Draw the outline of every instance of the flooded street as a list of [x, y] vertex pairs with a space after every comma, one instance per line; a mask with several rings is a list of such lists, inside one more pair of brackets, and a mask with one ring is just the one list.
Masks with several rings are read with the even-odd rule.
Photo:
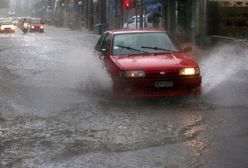
[[190, 97], [123, 100], [113, 96], [111, 88], [112, 84], [110, 78], [92, 51], [99, 36], [85, 31], [81, 32], [71, 31], [62, 28], [46, 27], [45, 33], [29, 33], [25, 35], [19, 30], [14, 34], [0, 34], [0, 168], [122, 168], [246, 168], [248, 164], [248, 87], [247, 83], [248, 79], [248, 50], [234, 46], [219, 46], [210, 51], [199, 61], [203, 78], [203, 94], [198, 97]]

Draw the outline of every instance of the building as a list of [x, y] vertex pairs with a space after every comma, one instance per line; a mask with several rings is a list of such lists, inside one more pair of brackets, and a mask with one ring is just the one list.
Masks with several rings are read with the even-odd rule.
[[236, 38], [248, 38], [248, 0], [164, 0], [162, 3], [163, 26], [170, 32], [176, 36], [180, 39], [186, 41], [192, 41], [200, 45], [204, 45], [215, 40], [222, 40]]
[[[248, 26], [248, 0], [47, 0], [49, 1], [53, 1], [53, 12], [54, 21], [56, 25], [74, 28], [86, 27], [87, 29], [96, 31], [96, 32], [101, 33], [107, 29], [115, 29], [122, 28], [124, 22], [126, 22], [130, 16], [151, 13], [155, 13], [159, 18], [157, 26], [164, 28], [180, 41], [190, 41], [202, 46], [216, 39], [241, 38], [247, 38]], [[124, 2], [133, 2], [130, 7], [125, 6]]]

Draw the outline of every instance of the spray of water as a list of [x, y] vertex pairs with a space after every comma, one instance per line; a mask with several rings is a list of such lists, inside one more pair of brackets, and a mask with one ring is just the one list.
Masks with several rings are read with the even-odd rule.
[[248, 59], [248, 49], [242, 45], [232, 44], [227, 45], [219, 46], [210, 51], [206, 56], [204, 60], [203, 58], [200, 63], [203, 79], [203, 95], [210, 96], [212, 101], [216, 103], [222, 103], [230, 105], [230, 104], [245, 103], [243, 98], [247, 97], [248, 91], [247, 80], [247, 76], [248, 69], [247, 65]]
[[75, 55], [77, 58], [72, 59], [75, 61], [70, 61], [68, 67], [69, 68], [71, 69], [68, 75], [73, 74], [73, 77], [68, 77], [71, 78], [77, 84], [79, 89], [85, 92], [91, 93], [94, 94], [100, 94], [108, 93], [112, 91], [112, 83], [111, 79], [109, 75], [104, 68], [104, 67], [96, 53], [95, 53], [91, 50], [86, 48], [82, 49], [76, 48], [72, 50], [74, 54], [68, 54], [71, 55]]

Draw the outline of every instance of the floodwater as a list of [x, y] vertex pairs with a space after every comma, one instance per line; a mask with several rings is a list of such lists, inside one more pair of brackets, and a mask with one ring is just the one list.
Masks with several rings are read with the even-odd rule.
[[23, 168], [108, 168], [112, 167], [129, 168], [243, 168], [248, 165], [247, 155], [248, 151], [248, 126], [247, 122], [248, 116], [248, 102], [247, 70], [248, 50], [236, 45], [227, 45], [219, 46], [211, 50], [199, 61], [203, 78], [203, 94], [198, 97], [192, 97], [128, 100], [118, 99], [112, 96], [111, 88], [112, 84], [110, 79], [92, 50], [99, 36], [87, 31], [78, 32], [60, 28], [48, 27], [44, 34], [34, 33], [22, 34], [21, 30], [13, 34], [0, 34], [0, 167]]

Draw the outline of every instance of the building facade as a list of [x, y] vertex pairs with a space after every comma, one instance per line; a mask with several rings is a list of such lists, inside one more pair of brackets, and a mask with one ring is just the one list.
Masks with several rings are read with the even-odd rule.
[[183, 40], [193, 41], [200, 45], [204, 45], [214, 40], [242, 38], [243, 39], [248, 39], [248, 0], [163, 0], [163, 27], [170, 32]]
[[[105, 30], [110, 29], [117, 29], [122, 28], [123, 24], [132, 16], [150, 13], [156, 13], [159, 18], [159, 27], [165, 29], [173, 35], [179, 40], [184, 41], [192, 41], [200, 45], [204, 45], [213, 38], [224, 37], [230, 37], [234, 38], [241, 37], [247, 38], [248, 28], [248, 0], [130, 0], [135, 3], [128, 9], [124, 7], [124, 0], [45, 0], [47, 5], [47, 9], [53, 9], [42, 12], [50, 12], [54, 25], [76, 28], [84, 27], [90, 30], [101, 32]], [[102, 31], [98, 31], [101, 27]], [[42, 3], [39, 0], [35, 1]]]

